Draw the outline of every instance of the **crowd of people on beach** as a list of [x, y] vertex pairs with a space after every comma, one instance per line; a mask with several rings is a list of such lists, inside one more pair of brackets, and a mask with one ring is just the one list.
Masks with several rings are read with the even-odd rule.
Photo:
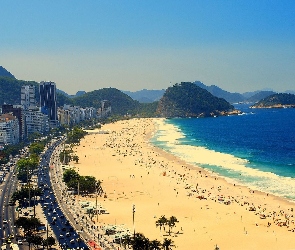
[[[157, 121], [150, 119], [141, 119], [141, 122], [131, 124], [130, 121], [120, 121], [120, 127], [103, 136], [103, 145], [99, 147], [95, 146], [100, 135], [89, 135], [85, 137], [83, 147], [88, 147], [103, 153], [108, 152], [107, 157], [112, 157], [120, 164], [126, 164], [127, 160], [130, 165], [130, 169], [139, 168], [142, 170], [140, 175], [131, 172], [129, 173], [130, 183], [133, 180], [140, 180], [143, 186], [146, 185], [145, 178], [153, 173], [162, 178], [156, 179], [154, 183], [148, 183], [154, 186], [155, 190], [160, 191], [159, 182], [166, 181], [173, 191], [176, 199], [180, 196], [185, 196], [189, 199], [195, 199], [201, 203], [205, 201], [203, 209], [209, 209], [212, 204], [219, 204], [222, 206], [239, 206], [257, 218], [256, 227], [266, 227], [271, 228], [277, 226], [291, 232], [295, 232], [294, 216], [291, 202], [282, 207], [274, 202], [270, 203], [268, 202], [273, 196], [239, 185], [239, 183], [227, 183], [222, 177], [197, 166], [186, 162], [151, 144], [149, 140], [153, 136], [151, 126], [157, 127]], [[102, 185], [112, 181], [113, 185], [109, 185], [107, 190], [104, 186], [105, 195], [101, 202], [102, 204], [105, 199], [117, 199], [120, 203], [120, 199], [131, 199], [135, 196], [146, 191], [131, 191], [121, 190], [116, 186], [121, 180], [115, 179], [104, 179]], [[96, 157], [87, 152], [84, 157]], [[241, 221], [246, 219], [246, 218], [241, 215]], [[248, 229], [244, 229], [245, 235]], [[155, 201], [159, 205], [160, 201]]]

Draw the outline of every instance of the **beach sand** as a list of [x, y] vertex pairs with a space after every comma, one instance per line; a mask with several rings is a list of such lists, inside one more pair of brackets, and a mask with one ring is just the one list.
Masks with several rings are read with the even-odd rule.
[[[81, 142], [79, 146], [73, 148], [79, 158], [79, 163], [74, 164], [80, 175], [92, 175], [102, 182], [102, 186], [107, 198], [98, 196], [98, 201], [109, 213], [93, 217], [98, 225], [123, 225], [133, 231], [133, 205], [135, 205], [135, 231], [142, 233], [151, 240], [158, 239], [161, 243], [165, 237], [172, 239], [176, 249], [204, 249], [213, 250], [217, 244], [220, 249], [295, 249], [295, 239], [293, 209], [295, 204], [286, 200], [241, 186], [228, 183], [224, 179], [193, 165], [189, 164], [149, 143], [150, 139], [156, 128], [156, 119], [131, 119], [103, 125], [102, 130], [111, 132], [107, 134], [98, 134], [96, 130], [92, 130]], [[167, 225], [165, 231], [156, 226], [156, 222], [163, 215], [167, 218], [174, 215], [179, 221], [172, 230], [171, 236], [169, 236]], [[91, 200], [95, 202], [95, 198], [80, 197], [81, 200]]]

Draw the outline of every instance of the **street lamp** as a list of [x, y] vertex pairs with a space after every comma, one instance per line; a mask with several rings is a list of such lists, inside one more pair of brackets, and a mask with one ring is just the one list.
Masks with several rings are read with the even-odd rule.
[[133, 225], [134, 235], [134, 239], [135, 237], [135, 206], [133, 203], [133, 210], [132, 208], [133, 218]]

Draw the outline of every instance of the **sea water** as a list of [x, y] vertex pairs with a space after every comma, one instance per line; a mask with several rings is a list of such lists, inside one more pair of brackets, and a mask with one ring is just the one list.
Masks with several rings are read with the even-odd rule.
[[251, 109], [246, 105], [236, 105], [236, 108], [244, 112], [240, 115], [209, 118], [201, 118], [171, 119], [159, 120], [157, 126], [157, 131], [152, 139], [152, 143], [161, 148], [183, 159], [188, 162], [207, 169], [225, 178], [230, 182], [243, 184], [253, 189], [270, 193], [287, 198], [295, 201], [295, 109]]

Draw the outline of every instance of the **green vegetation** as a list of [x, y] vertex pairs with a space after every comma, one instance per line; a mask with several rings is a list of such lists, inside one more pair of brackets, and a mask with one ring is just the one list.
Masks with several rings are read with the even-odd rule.
[[4, 164], [8, 163], [10, 155], [13, 156], [17, 155], [22, 148], [24, 147], [24, 143], [21, 143], [17, 144], [4, 146], [6, 147], [4, 149], [0, 151], [0, 164]]
[[69, 189], [79, 190], [79, 192], [88, 194], [89, 193], [93, 193], [98, 192], [100, 195], [102, 192], [101, 182], [97, 180], [96, 179], [96, 178], [92, 176], [82, 176], [77, 173], [74, 169], [69, 169], [64, 171], [63, 176], [63, 180], [66, 184]]
[[41, 222], [38, 218], [30, 217], [32, 218], [23, 217], [19, 217], [15, 222], [15, 226], [18, 228], [23, 228], [25, 236], [29, 235], [33, 235], [33, 231], [37, 231], [36, 230], [40, 225], [41, 227]]
[[17, 178], [23, 182], [27, 183], [31, 178], [31, 176], [34, 170], [37, 169], [39, 162], [39, 157], [36, 155], [34, 154], [29, 157], [20, 159], [17, 163]]
[[64, 149], [64, 150], [60, 152], [59, 157], [61, 163], [62, 161], [62, 163], [67, 165], [72, 159], [72, 155], [70, 155], [74, 152], [73, 151], [72, 149]]
[[173, 241], [170, 239], [164, 238], [163, 243], [157, 240], [151, 240], [151, 241], [141, 233], [136, 233], [133, 237], [127, 236], [121, 242], [124, 248], [124, 249], [143, 250], [158, 250], [162, 249], [166, 250], [170, 250], [173, 245]]
[[281, 93], [277, 93], [279, 94], [275, 94], [268, 96], [260, 101], [256, 104], [252, 106], [256, 108], [271, 107], [284, 107], [282, 106], [291, 107], [295, 107], [295, 95], [293, 94]]
[[40, 196], [44, 193], [43, 192], [40, 188], [33, 188], [28, 186], [30, 185], [26, 185], [26, 186], [21, 187], [21, 189], [14, 192], [11, 198], [11, 200], [15, 202], [17, 199], [19, 202], [20, 205], [25, 199], [32, 198], [34, 196]]
[[87, 132], [77, 126], [75, 126], [72, 130], [67, 133], [67, 139], [66, 143], [71, 144], [79, 144], [81, 139], [87, 134]]
[[35, 143], [31, 143], [29, 150], [30, 155], [31, 154], [40, 155], [43, 151], [45, 147], [45, 142], [33, 142]]
[[206, 90], [203, 89], [190, 82], [183, 82], [180, 84], [176, 84], [173, 86], [168, 88], [159, 102], [157, 112], [160, 116], [165, 117], [206, 117], [216, 115], [220, 115], [224, 111], [229, 111], [233, 109], [233, 106], [223, 99], [214, 96]]
[[165, 226], [168, 226], [169, 230], [168, 232], [169, 234], [170, 235], [172, 231], [172, 228], [176, 226], [176, 222], [177, 223], [179, 222], [175, 216], [171, 216], [168, 220], [163, 214], [156, 222], [156, 227], [160, 227], [160, 232], [163, 226], [164, 232], [165, 230]]

